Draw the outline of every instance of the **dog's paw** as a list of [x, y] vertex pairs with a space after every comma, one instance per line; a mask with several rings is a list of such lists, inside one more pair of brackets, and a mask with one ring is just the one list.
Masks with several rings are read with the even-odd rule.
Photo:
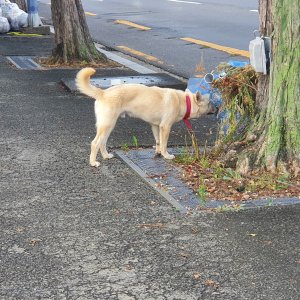
[[96, 168], [100, 166], [100, 163], [97, 161], [93, 162], [90, 162], [90, 164], [92, 167], [96, 167]]
[[115, 156], [111, 153], [108, 154], [104, 157], [102, 158], [106, 159], [110, 159], [114, 157]]
[[165, 159], [171, 160], [175, 158], [175, 156], [170, 154], [165, 154], [167, 155], [163, 155]]

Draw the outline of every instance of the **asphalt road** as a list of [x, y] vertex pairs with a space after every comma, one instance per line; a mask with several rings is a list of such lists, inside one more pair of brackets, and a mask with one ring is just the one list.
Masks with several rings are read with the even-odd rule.
[[257, 0], [244, 1], [224, 0], [206, 1], [198, 0], [194, 1], [164, 0], [154, 0], [150, 1], [144, 0], [140, 1], [124, 0], [107, 1], [83, 0], [84, 7], [86, 11], [97, 14], [96, 18], [99, 20], [109, 22], [115, 19], [125, 19], [151, 28], [171, 37], [191, 37], [222, 45], [236, 48], [246, 50], [248, 49], [249, 40], [252, 36], [252, 31], [257, 29], [258, 19], [258, 13], [250, 10], [257, 10]]
[[[150, 1], [126, 0], [82, 0], [90, 30], [94, 39], [105, 45], [147, 61], [162, 68], [187, 78], [193, 75], [198, 64], [203, 63], [209, 72], [220, 62], [231, 58], [230, 54], [224, 52], [208, 51], [207, 46], [194, 43], [181, 38], [190, 38], [216, 44], [222, 47], [229, 47], [241, 50], [248, 50], [249, 41], [253, 38], [253, 30], [258, 29], [258, 5], [257, 0], [242, 1], [226, 0], [205, 1], [199, 0], [190, 1], [178, 0], [154, 0]], [[50, 17], [49, 0], [40, 0], [40, 16], [48, 18]], [[118, 20], [135, 23], [131, 25], [116, 23]], [[135, 24], [147, 27], [148, 30], [141, 30], [135, 27]], [[239, 61], [245, 57], [237, 57]]]
[[[295, 300], [300, 298], [299, 206], [278, 207], [222, 213], [202, 212], [190, 215], [177, 213], [155, 190], [148, 186], [118, 158], [101, 161], [101, 167], [96, 169], [89, 166], [88, 161], [90, 143], [95, 133], [93, 111], [94, 102], [86, 97], [69, 93], [58, 83], [61, 78], [73, 78], [78, 70], [56, 68], [49, 70], [18, 70], [10, 65], [6, 56], [21, 55], [45, 56], [51, 52], [52, 40], [48, 37], [14, 37], [0, 36], [0, 232], [0, 300], [66, 299], [71, 300], [251, 300]], [[135, 119], [120, 119], [110, 139], [109, 146], [115, 149], [131, 141], [133, 134], [137, 136], [140, 144], [152, 144], [153, 138], [149, 126]], [[104, 76], [112, 75], [112, 69], [101, 69], [97, 71]], [[180, 138], [172, 133], [170, 140], [174, 146]], [[201, 118], [197, 122], [206, 125]]]

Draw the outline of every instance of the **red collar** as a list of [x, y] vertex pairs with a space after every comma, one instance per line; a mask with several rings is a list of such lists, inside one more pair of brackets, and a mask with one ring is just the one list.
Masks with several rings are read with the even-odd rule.
[[186, 95], [186, 113], [183, 119], [184, 122], [188, 129], [188, 130], [192, 130], [192, 126], [189, 120], [188, 119], [190, 118], [191, 110], [191, 100], [189, 96], [190, 95]]

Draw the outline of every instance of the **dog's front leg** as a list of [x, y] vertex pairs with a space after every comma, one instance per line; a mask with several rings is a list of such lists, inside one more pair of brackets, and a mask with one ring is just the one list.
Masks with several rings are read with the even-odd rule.
[[168, 153], [167, 150], [167, 144], [171, 127], [170, 125], [165, 124], [159, 126], [160, 146], [161, 154], [164, 158], [169, 159], [174, 159], [175, 157], [175, 156]]
[[156, 155], [160, 155], [161, 154], [160, 145], [159, 127], [160, 126], [152, 124], [151, 126], [153, 134], [155, 139], [156, 145], [155, 151]]

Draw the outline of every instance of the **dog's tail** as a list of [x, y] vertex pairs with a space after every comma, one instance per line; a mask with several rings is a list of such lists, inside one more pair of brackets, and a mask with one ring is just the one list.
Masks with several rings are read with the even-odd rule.
[[80, 92], [90, 97], [95, 98], [100, 97], [103, 92], [104, 91], [90, 84], [90, 77], [96, 72], [95, 69], [91, 68], [85, 68], [81, 70], [80, 70], [77, 75], [76, 78], [76, 85]]

